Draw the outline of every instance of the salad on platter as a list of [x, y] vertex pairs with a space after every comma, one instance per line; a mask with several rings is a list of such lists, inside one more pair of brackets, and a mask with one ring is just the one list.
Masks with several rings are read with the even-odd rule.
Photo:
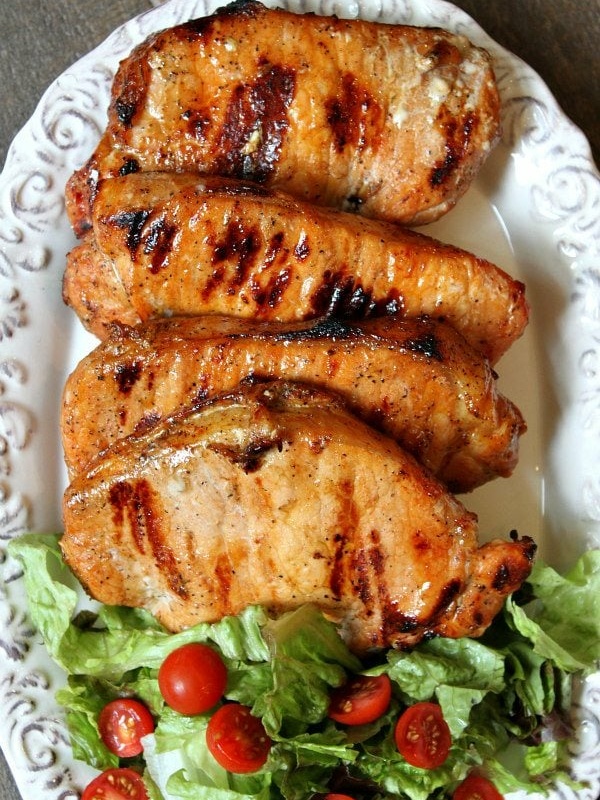
[[[509, 598], [503, 611], [480, 640], [435, 638], [409, 651], [389, 650], [362, 662], [346, 648], [337, 628], [310, 604], [274, 619], [256, 605], [217, 623], [201, 625], [170, 635], [147, 612], [114, 606], [78, 612], [79, 597], [60, 555], [57, 537], [31, 533], [15, 540], [9, 549], [23, 563], [32, 619], [51, 655], [70, 677], [56, 699], [66, 710], [74, 755], [103, 772], [82, 797], [232, 800], [306, 800], [327, 797], [480, 800], [492, 800], [515, 791], [543, 793], [558, 782], [582, 788], [570, 775], [568, 745], [574, 733], [570, 712], [577, 682], [597, 668], [600, 657], [600, 551], [587, 551], [565, 577], [538, 561], [524, 589]], [[190, 645], [208, 646], [210, 658], [189, 653]], [[124, 781], [120, 790], [107, 788], [118, 778]]]

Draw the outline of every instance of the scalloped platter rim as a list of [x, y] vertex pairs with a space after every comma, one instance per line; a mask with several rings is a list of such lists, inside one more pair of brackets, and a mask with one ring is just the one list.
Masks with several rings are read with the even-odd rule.
[[[432, 25], [463, 33], [491, 52], [503, 102], [503, 139], [457, 208], [426, 231], [496, 262], [526, 283], [532, 310], [531, 327], [499, 365], [501, 389], [522, 408], [529, 426], [515, 475], [482, 488], [464, 499], [467, 506], [479, 514], [482, 536], [505, 535], [512, 527], [537, 538], [543, 558], [558, 568], [567, 568], [581, 551], [600, 545], [600, 178], [584, 136], [564, 115], [541, 79], [524, 63], [498, 45], [465, 13], [443, 0], [288, 0], [281, 4], [293, 10], [419, 25]], [[66, 481], [57, 423], [63, 382], [79, 358], [96, 344], [61, 301], [61, 282], [65, 254], [75, 243], [64, 212], [63, 187], [69, 175], [89, 157], [105, 123], [111, 80], [119, 61], [151, 32], [214, 11], [219, 0], [170, 0], [121, 26], [106, 41], [58, 77], [43, 96], [33, 116], [12, 143], [0, 181], [0, 587], [0, 705], [5, 723], [0, 730], [0, 743], [24, 800], [75, 798], [93, 772], [72, 759], [64, 719], [52, 696], [64, 680], [31, 630], [20, 569], [6, 551], [7, 542], [26, 530], [53, 531], [60, 530], [60, 500]], [[573, 710], [578, 732], [571, 749], [573, 774], [589, 783], [583, 792], [559, 785], [549, 800], [595, 800], [600, 794], [600, 676], [598, 672], [581, 685]]]

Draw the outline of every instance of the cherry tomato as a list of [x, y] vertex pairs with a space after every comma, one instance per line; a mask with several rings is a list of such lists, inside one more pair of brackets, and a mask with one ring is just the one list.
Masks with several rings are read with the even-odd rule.
[[196, 715], [207, 711], [216, 705], [224, 693], [227, 681], [227, 670], [219, 654], [209, 646], [199, 643], [190, 643], [171, 652], [166, 658], [159, 669], [158, 678], [159, 688], [166, 703], [177, 712], [188, 715]]
[[132, 769], [126, 768], [116, 768], [107, 770], [95, 778], [84, 790], [81, 800], [150, 800], [140, 775]]
[[391, 698], [391, 681], [387, 675], [383, 674], [379, 676], [370, 676], [358, 675], [354, 677], [345, 684], [333, 690], [331, 696], [328, 714], [334, 721], [348, 725], [360, 725], [374, 721], [387, 711]]
[[409, 764], [426, 769], [433, 769], [442, 765], [448, 756], [451, 743], [451, 736], [449, 728], [443, 716], [440, 706], [434, 703], [420, 702], [406, 709], [398, 720], [395, 731], [395, 738], [397, 749]]
[[453, 800], [503, 800], [503, 797], [488, 779], [475, 773], [471, 773], [457, 788], [453, 794]]
[[349, 796], [350, 795], [335, 793], [329, 793], [325, 796], [324, 800], [353, 800], [355, 799]]
[[98, 726], [101, 738], [104, 743], [111, 752], [123, 758], [135, 756], [141, 753], [143, 749], [141, 738], [154, 730], [154, 723], [151, 713], [144, 704], [137, 700], [130, 698], [120, 698], [108, 703], [101, 711], [98, 720]]
[[213, 714], [207, 726], [206, 737], [208, 749], [220, 766], [233, 773], [247, 773], [254, 772], [261, 768], [267, 760], [272, 743], [265, 731], [260, 719], [252, 715], [249, 708], [237, 703], [229, 703], [222, 706]]

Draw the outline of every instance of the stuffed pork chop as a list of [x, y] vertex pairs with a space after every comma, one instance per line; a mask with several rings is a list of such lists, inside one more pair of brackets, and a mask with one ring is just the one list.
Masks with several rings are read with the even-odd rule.
[[214, 621], [256, 603], [278, 612], [312, 602], [339, 623], [351, 647], [358, 652], [385, 646], [405, 647], [437, 633], [453, 637], [481, 635], [508, 595], [528, 576], [535, 548], [531, 540], [495, 541], [478, 547], [476, 518], [391, 440], [357, 420], [330, 394], [280, 381], [248, 387], [182, 411], [145, 432], [120, 439], [77, 476], [65, 492], [62, 549], [65, 560], [91, 595], [104, 603], [146, 608], [172, 631], [204, 621]]
[[102, 181], [93, 205], [93, 231], [69, 254], [64, 282], [64, 298], [88, 328], [103, 339], [112, 320], [130, 324], [161, 316], [217, 313], [240, 317], [287, 322], [331, 314], [357, 318], [392, 311], [411, 317], [425, 314], [448, 321], [475, 347], [494, 363], [522, 333], [529, 318], [524, 286], [495, 265], [458, 248], [396, 226], [295, 200], [286, 194], [241, 181], [188, 174], [148, 173]]
[[526, 428], [519, 410], [498, 391], [494, 373], [484, 358], [471, 348], [452, 327], [429, 319], [376, 318], [353, 323], [330, 318], [300, 323], [263, 323], [214, 315], [203, 317], [159, 319], [134, 327], [115, 325], [109, 337], [83, 359], [68, 378], [63, 395], [61, 426], [66, 463], [72, 476], [114, 441], [176, 411], [179, 407], [232, 389], [244, 380], [288, 379], [331, 390], [342, 396], [354, 413], [391, 435], [453, 491], [467, 491], [498, 476], [509, 476], [517, 462], [519, 438]]
[[393, 25], [269, 9], [254, 0], [240, 0], [212, 14], [151, 35], [121, 63], [113, 84], [107, 129], [90, 161], [72, 177], [67, 190], [67, 208], [78, 236], [90, 225], [90, 211], [99, 178], [140, 171], [192, 171], [251, 179], [270, 186], [275, 184], [308, 201], [353, 209], [365, 215], [406, 223], [428, 222], [446, 212], [464, 192], [498, 138], [499, 98], [489, 55], [462, 36], [438, 29]]

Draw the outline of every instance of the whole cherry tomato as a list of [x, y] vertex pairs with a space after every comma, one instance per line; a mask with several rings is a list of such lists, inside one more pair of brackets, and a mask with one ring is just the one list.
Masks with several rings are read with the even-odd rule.
[[81, 800], [149, 800], [148, 794], [142, 780], [141, 776], [133, 770], [128, 768], [108, 769], [91, 781], [83, 792]]
[[486, 778], [476, 773], [471, 773], [457, 788], [453, 794], [453, 800], [503, 800], [503, 796], [498, 791], [494, 785]]
[[267, 760], [272, 743], [267, 735], [260, 719], [252, 715], [249, 708], [237, 703], [229, 703], [222, 706], [213, 714], [207, 726], [206, 737], [208, 749], [220, 766], [233, 773], [247, 773], [254, 772], [261, 768]]
[[368, 723], [377, 719], [387, 711], [391, 698], [391, 681], [387, 675], [383, 674], [379, 676], [357, 675], [341, 686], [332, 691], [328, 713], [329, 717], [338, 722], [347, 725], [359, 725]]
[[447, 759], [451, 744], [451, 736], [449, 728], [443, 716], [440, 706], [434, 703], [426, 702], [421, 702], [408, 707], [399, 718], [395, 730], [395, 738], [397, 749], [409, 764], [423, 769], [433, 769], [442, 765]]
[[325, 796], [324, 800], [355, 800], [348, 795], [337, 793], [329, 793]]
[[143, 749], [141, 738], [154, 730], [154, 720], [148, 708], [140, 701], [130, 698], [119, 698], [108, 703], [101, 711], [98, 720], [98, 728], [102, 740], [110, 751], [122, 758], [132, 757], [141, 753]]
[[196, 715], [207, 711], [214, 707], [221, 698], [225, 690], [227, 681], [227, 669], [219, 654], [209, 646], [199, 643], [190, 643], [173, 651], [166, 657], [159, 670], [158, 677], [159, 689], [166, 703], [177, 712], [187, 715]]

